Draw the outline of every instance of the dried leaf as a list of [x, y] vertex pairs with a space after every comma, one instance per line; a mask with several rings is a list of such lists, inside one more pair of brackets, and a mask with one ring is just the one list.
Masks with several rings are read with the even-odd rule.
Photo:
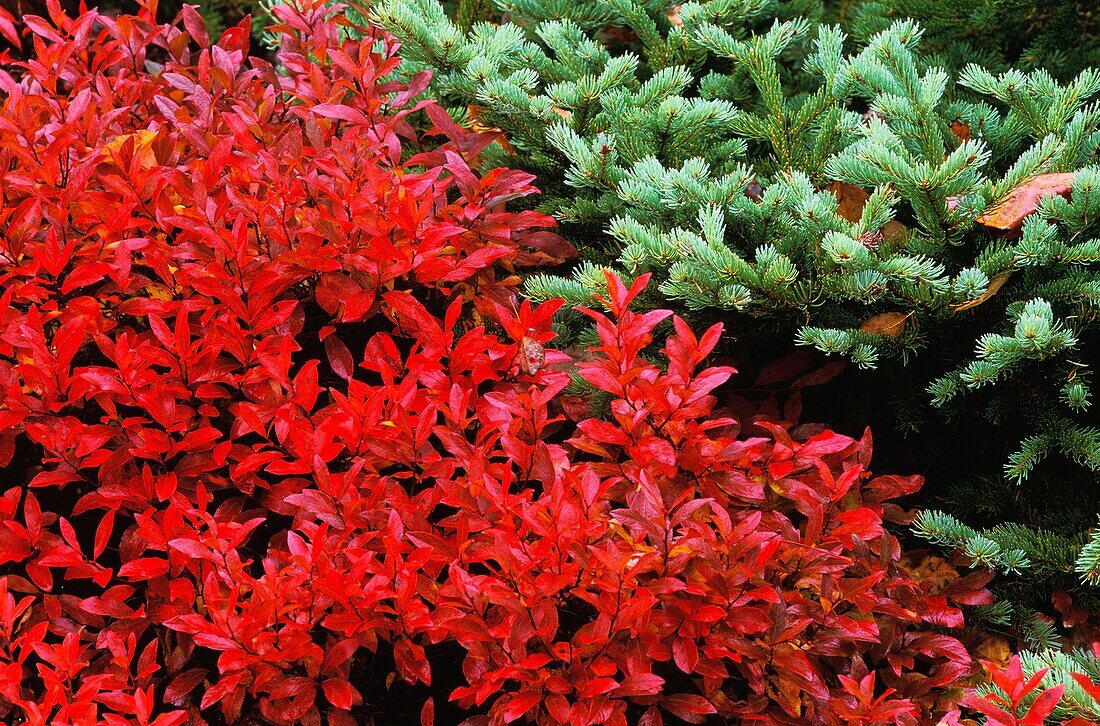
[[597, 41], [605, 45], [611, 45], [620, 43], [627, 44], [637, 42], [639, 38], [635, 31], [631, 28], [610, 26], [597, 31], [596, 36]]
[[863, 209], [870, 195], [862, 188], [842, 182], [834, 181], [824, 188], [829, 191], [837, 198], [839, 206], [837, 212], [840, 216], [852, 222], [859, 222]]
[[926, 592], [933, 595], [941, 593], [959, 579], [958, 570], [946, 560], [938, 556], [922, 552], [907, 553], [899, 560], [898, 565], [910, 575], [920, 586]]
[[1034, 178], [1012, 191], [1003, 201], [990, 211], [977, 218], [978, 223], [988, 227], [1004, 230], [1018, 230], [1024, 218], [1036, 210], [1040, 198], [1053, 194], [1068, 194], [1072, 188], [1075, 174], [1067, 173], [1044, 174]]
[[667, 18], [670, 25], [675, 28], [679, 28], [683, 27], [683, 21], [681, 16], [682, 4], [675, 4], [670, 7], [667, 13]]
[[881, 231], [883, 236], [884, 241], [892, 243], [896, 242], [900, 242], [909, 235], [910, 231], [905, 225], [895, 220], [889, 220], [883, 227]]
[[969, 127], [965, 122], [957, 121], [951, 124], [952, 133], [961, 141], [966, 141], [972, 138]]
[[892, 338], [898, 338], [903, 333], [907, 320], [913, 313], [889, 312], [873, 316], [862, 323], [859, 329], [865, 333], [886, 335]]
[[953, 312], [961, 312], [972, 308], [982, 304], [995, 295], [1008, 279], [1011, 275], [1011, 271], [1006, 271], [992, 280], [984, 293], [979, 297], [969, 301], [952, 306]]
[[1059, 589], [1054, 591], [1051, 598], [1053, 606], [1062, 616], [1062, 625], [1070, 629], [1088, 620], [1090, 613], [1088, 609], [1074, 603], [1072, 595], [1067, 591]]
[[543, 346], [535, 340], [524, 336], [521, 340], [521, 359], [520, 363], [522, 371], [529, 375], [535, 374], [542, 368], [545, 363], [546, 354]]
[[1010, 644], [1007, 639], [988, 633], [981, 633], [977, 643], [971, 647], [971, 652], [977, 660], [993, 662], [1002, 668], [1007, 666], [1011, 658], [1012, 653]]

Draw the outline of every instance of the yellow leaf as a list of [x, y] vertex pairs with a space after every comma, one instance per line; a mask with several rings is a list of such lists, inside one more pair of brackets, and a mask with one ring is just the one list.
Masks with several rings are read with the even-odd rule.
[[160, 283], [150, 283], [144, 288], [150, 298], [162, 302], [166, 302], [174, 299], [174, 291], [169, 288], [165, 285]]
[[142, 168], [150, 168], [158, 164], [152, 145], [158, 133], [148, 129], [142, 129], [130, 134], [124, 134], [115, 137], [104, 145], [105, 149], [116, 155], [120, 152], [122, 147], [129, 139], [133, 139], [134, 154], [140, 161]]

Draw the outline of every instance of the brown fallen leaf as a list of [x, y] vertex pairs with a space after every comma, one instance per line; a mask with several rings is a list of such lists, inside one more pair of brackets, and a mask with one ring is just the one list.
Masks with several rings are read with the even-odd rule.
[[987, 633], [982, 633], [977, 643], [970, 648], [971, 653], [978, 661], [988, 661], [996, 664], [1001, 667], [1006, 667], [1011, 658], [1012, 653], [1009, 641], [1002, 637]]
[[881, 231], [883, 236], [883, 240], [887, 242], [901, 242], [907, 237], [910, 231], [905, 225], [895, 220], [890, 220], [883, 226]]
[[1018, 230], [1024, 218], [1036, 210], [1040, 198], [1053, 194], [1068, 194], [1072, 189], [1075, 174], [1071, 172], [1039, 175], [1012, 191], [1003, 201], [990, 211], [977, 218], [978, 223], [991, 228], [1006, 230]]
[[1086, 608], [1074, 603], [1072, 596], [1069, 592], [1060, 589], [1054, 591], [1051, 598], [1053, 606], [1062, 616], [1062, 623], [1064, 627], [1071, 628], [1076, 626], [1088, 620], [1091, 612]]
[[879, 334], [886, 335], [892, 338], [898, 338], [903, 332], [908, 319], [913, 313], [889, 312], [873, 316], [862, 323], [859, 328], [863, 332], [871, 334]]
[[975, 307], [985, 302], [995, 295], [998, 291], [1005, 283], [1011, 275], [1011, 271], [1006, 271], [992, 280], [984, 293], [977, 298], [952, 306], [952, 312], [961, 312]]
[[597, 31], [596, 36], [596, 40], [605, 45], [610, 45], [619, 43], [628, 44], [638, 41], [639, 37], [633, 29], [626, 27], [609, 26]]
[[956, 121], [951, 124], [951, 130], [956, 137], [961, 141], [966, 141], [972, 139], [969, 126], [965, 123], [960, 121]]
[[572, 115], [571, 111], [554, 106], [553, 109], [557, 114], [567, 121], [572, 119]]
[[838, 214], [849, 221], [856, 222], [860, 220], [864, 206], [870, 195], [862, 188], [842, 182], [834, 181], [824, 188], [829, 191], [838, 199]]
[[683, 27], [683, 21], [681, 17], [682, 4], [675, 4], [670, 7], [667, 13], [667, 17], [668, 21], [672, 27], [677, 28]]
[[946, 590], [959, 579], [959, 573], [956, 567], [952, 566], [947, 560], [924, 551], [915, 551], [904, 555], [898, 562], [898, 566], [907, 572], [920, 585], [921, 589], [931, 595], [936, 595]]

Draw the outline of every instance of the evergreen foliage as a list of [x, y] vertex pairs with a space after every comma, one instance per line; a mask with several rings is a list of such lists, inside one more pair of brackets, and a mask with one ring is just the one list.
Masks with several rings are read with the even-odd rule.
[[[1100, 296], [1098, 218], [1100, 214], [1100, 171], [1094, 166], [1100, 144], [1100, 71], [1085, 67], [1094, 52], [1087, 48], [1071, 57], [1050, 51], [1049, 39], [1062, 31], [1054, 10], [987, 54], [972, 53], [945, 33], [953, 13], [972, 13], [957, 40], [968, 41], [970, 29], [1001, 17], [1034, 16], [1035, 3], [977, 4], [965, 11], [919, 0], [890, 2], [890, 19], [911, 12], [930, 24], [928, 43], [919, 23], [899, 18], [874, 26], [875, 2], [845, 5], [838, 17], [853, 36], [826, 22], [839, 14], [819, 3], [764, 0], [703, 0], [674, 5], [653, 0], [438, 2], [431, 0], [382, 0], [373, 17], [402, 41], [410, 72], [427, 67], [435, 73], [431, 92], [469, 125], [503, 130], [510, 144], [495, 146], [486, 163], [519, 166], [538, 174], [545, 192], [543, 210], [555, 214], [586, 260], [565, 276], [539, 274], [525, 281], [529, 296], [592, 305], [608, 267], [628, 278], [652, 272], [662, 293], [649, 304], [671, 303], [696, 316], [734, 319], [731, 327], [744, 337], [779, 330], [792, 342], [894, 372], [883, 400], [900, 400], [913, 379], [927, 392], [898, 416], [928, 416], [928, 406], [961, 421], [977, 410], [987, 423], [977, 439], [1013, 438], [1000, 472], [982, 472], [990, 492], [1040, 480], [1051, 457], [1076, 464], [1059, 480], [1086, 500], [1100, 470], [1100, 432], [1092, 408], [1090, 361]], [[916, 532], [1034, 586], [1021, 601], [1049, 604], [1050, 586], [1096, 586], [1100, 569], [1100, 540], [1048, 510], [1022, 522], [996, 519], [1004, 501], [989, 502], [991, 526], [966, 525], [964, 512], [926, 512]], [[1080, 38], [1088, 45], [1094, 16], [1085, 13]], [[1042, 189], [1050, 174], [1063, 185]]]
[[896, 18], [915, 18], [926, 30], [925, 48], [936, 54], [937, 62], [960, 67], [974, 61], [1003, 70], [1015, 66], [1027, 69], [1044, 68], [1059, 78], [1067, 79], [1090, 66], [1100, 65], [1100, 15], [1096, 3], [1086, 0], [972, 0], [968, 2], [945, 2], [941, 0], [858, 0], [852, 3], [842, 3], [840, 14], [846, 27], [857, 37], [868, 38], [887, 27]]

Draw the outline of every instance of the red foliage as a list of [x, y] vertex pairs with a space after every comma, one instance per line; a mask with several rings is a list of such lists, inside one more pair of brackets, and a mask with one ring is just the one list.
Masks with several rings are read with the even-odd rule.
[[[1046, 689], [1040, 685], [1050, 670], [1046, 668], [1038, 670], [1029, 677], [1025, 676], [1019, 655], [1014, 655], [1006, 667], [1000, 668], [994, 663], [982, 662], [990, 674], [994, 689], [982, 695], [970, 692], [961, 702], [964, 706], [982, 714], [988, 726], [1044, 726], [1049, 720], [1062, 699], [1066, 687], [1063, 683]], [[1100, 702], [1100, 684], [1096, 684], [1087, 675], [1080, 673], [1069, 673], [1071, 677], [1084, 692], [1095, 701]], [[1079, 717], [1074, 717], [1060, 722], [1065, 726], [1084, 726], [1095, 721]]]
[[[664, 371], [641, 356], [667, 311], [634, 314], [627, 307], [646, 281], [610, 282], [609, 315], [591, 311], [602, 341], [578, 374], [612, 396], [611, 417], [572, 424], [558, 414], [571, 360], [547, 348], [556, 304], [516, 303], [514, 268], [549, 261], [569, 251], [542, 214], [504, 211], [504, 203], [533, 192], [528, 175], [501, 169], [477, 177], [468, 162], [492, 137], [463, 132], [430, 102], [414, 102], [426, 79], [403, 85], [388, 77], [399, 62], [387, 37], [345, 42], [320, 7], [282, 9], [285, 75], [246, 55], [247, 27], [232, 28], [211, 45], [194, 10], [184, 10], [180, 26], [156, 26], [148, 16], [27, 19], [38, 59], [0, 74], [5, 99], [0, 117], [0, 453], [11, 487], [0, 502], [0, 719], [38, 724], [256, 722], [353, 724], [379, 712], [367, 663], [385, 650], [404, 682], [428, 684], [452, 663], [429, 660], [445, 644], [461, 648], [463, 685], [449, 695], [479, 723], [660, 724], [665, 715], [700, 724], [710, 715], [772, 723], [922, 723], [951, 706], [950, 687], [971, 668], [965, 649], [939, 626], [960, 621], [957, 604], [985, 601], [981, 586], [932, 598], [897, 564], [901, 548], [882, 525], [900, 512], [886, 500], [918, 489], [918, 478], [869, 476], [870, 443], [827, 432], [799, 442], [779, 425], [752, 439], [714, 412], [713, 392], [733, 371], [701, 366], [719, 338], [718, 326], [698, 337], [678, 318], [664, 348]], [[437, 705], [428, 699], [412, 708], [429, 724]], [[425, 115], [441, 147], [424, 145]]]

